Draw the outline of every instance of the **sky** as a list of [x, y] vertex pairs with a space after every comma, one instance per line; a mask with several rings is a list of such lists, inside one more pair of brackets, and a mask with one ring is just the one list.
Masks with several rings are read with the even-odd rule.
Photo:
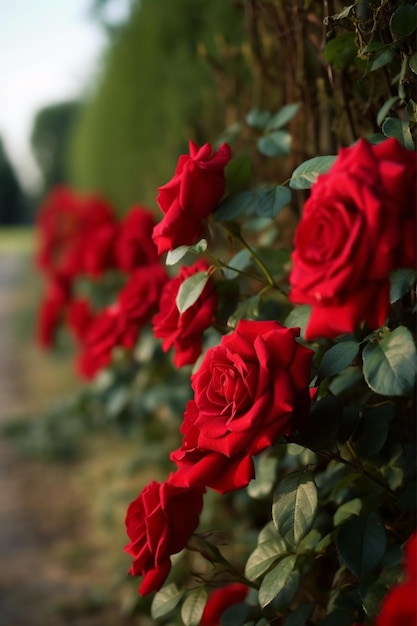
[[[35, 191], [39, 183], [39, 173], [30, 151], [30, 135], [34, 116], [43, 106], [76, 98], [89, 88], [97, 75], [100, 59], [107, 40], [105, 33], [88, 13], [93, 0], [0, 0], [0, 133], [8, 158], [12, 163], [23, 187], [29, 192]], [[123, 0], [114, 0], [114, 5], [123, 6]]]

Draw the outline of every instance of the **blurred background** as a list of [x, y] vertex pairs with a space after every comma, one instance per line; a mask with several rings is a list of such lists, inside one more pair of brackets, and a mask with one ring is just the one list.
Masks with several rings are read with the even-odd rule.
[[[0, 469], [0, 626], [148, 624], [149, 600], [145, 600], [143, 615], [135, 615], [138, 582], [125, 576], [130, 563], [123, 551], [125, 507], [142, 488], [137, 473], [138, 441], [131, 429], [114, 428], [114, 418], [119, 413], [117, 396], [104, 415], [97, 398], [91, 398], [76, 376], [66, 341], [52, 353], [43, 353], [35, 343], [36, 313], [43, 287], [33, 259], [37, 246], [35, 226], [37, 210], [52, 187], [65, 184], [81, 192], [96, 192], [108, 199], [121, 216], [137, 201], [156, 210], [156, 188], [171, 177], [179, 154], [188, 150], [189, 138], [201, 143], [214, 140], [240, 117], [236, 97], [249, 77], [242, 50], [245, 17], [241, 2], [190, 0], [49, 0], [4, 2], [0, 3], [0, 74], [3, 86], [0, 103]], [[141, 468], [143, 485], [156, 470]]]

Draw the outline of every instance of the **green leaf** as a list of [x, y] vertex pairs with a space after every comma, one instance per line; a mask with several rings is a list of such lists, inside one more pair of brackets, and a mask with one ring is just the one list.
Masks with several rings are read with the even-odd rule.
[[181, 612], [181, 617], [185, 625], [186, 626], [198, 626], [200, 622], [207, 599], [207, 590], [203, 587], [199, 587], [188, 593], [182, 605]]
[[275, 217], [281, 209], [288, 205], [291, 199], [291, 193], [287, 187], [280, 186], [269, 188], [260, 189], [256, 198], [256, 202], [253, 213], [254, 214], [261, 217]]
[[286, 156], [289, 154], [291, 146], [291, 135], [286, 131], [277, 130], [272, 132], [265, 136], [259, 138], [257, 142], [257, 147], [260, 153], [269, 157]]
[[417, 74], [417, 52], [416, 52], [410, 57], [409, 62], [409, 66], [412, 71], [416, 74]]
[[398, 96], [394, 96], [390, 98], [382, 105], [377, 115], [377, 122], [378, 126], [381, 126], [384, 120], [387, 116], [390, 110], [393, 106], [399, 99], [399, 97]]
[[319, 175], [320, 174], [328, 172], [334, 163], [337, 157], [332, 155], [324, 156], [314, 157], [304, 162], [296, 168], [292, 174], [289, 186], [293, 189], [309, 189], [316, 181]]
[[271, 274], [275, 275], [283, 271], [283, 267], [289, 262], [291, 258], [291, 254], [288, 250], [284, 249], [262, 248], [256, 248], [255, 251], [257, 255], [268, 269]]
[[390, 405], [383, 405], [366, 411], [359, 423], [355, 436], [355, 450], [360, 457], [367, 458], [376, 454], [381, 450], [387, 438], [389, 423], [395, 416], [395, 408]]
[[359, 515], [362, 508], [362, 502], [360, 498], [355, 498], [339, 506], [334, 515], [333, 519], [334, 527], [338, 526], [354, 515]]
[[250, 252], [246, 248], [239, 251], [231, 260], [227, 262], [228, 268], [221, 268], [225, 278], [228, 280], [234, 279], [239, 276], [239, 271], [245, 270], [251, 263], [252, 259]]
[[337, 374], [346, 368], [355, 359], [359, 352], [360, 345], [357, 341], [347, 340], [334, 345], [328, 350], [324, 354], [321, 361], [318, 372], [320, 379]]
[[290, 544], [296, 546], [301, 540], [312, 528], [316, 516], [318, 503], [317, 490], [313, 478], [313, 474], [309, 471], [291, 473], [283, 479], [274, 493], [272, 511], [272, 518], [275, 526], [279, 534]]
[[329, 16], [324, 18], [323, 22], [327, 25], [333, 22], [333, 21], [337, 21], [341, 19], [349, 17], [350, 14], [352, 10], [356, 5], [357, 4], [352, 4], [350, 5], [345, 7], [340, 13]]
[[410, 99], [407, 104], [406, 109], [406, 111], [409, 121], [413, 122], [417, 122], [417, 103]]
[[400, 120], [396, 118], [387, 117], [382, 125], [382, 131], [386, 137], [393, 138], [397, 139], [405, 148], [410, 150], [414, 150], [414, 142], [410, 130], [409, 126], [409, 122]]
[[217, 209], [213, 214], [214, 219], [220, 222], [231, 221], [239, 217], [244, 216], [275, 217], [281, 209], [288, 205], [291, 198], [291, 193], [287, 188], [282, 186], [270, 187], [265, 186], [251, 191], [245, 191], [234, 194], [225, 198], [219, 205]]
[[397, 39], [409, 36], [416, 30], [417, 24], [417, 7], [414, 5], [401, 5], [393, 13], [390, 20], [390, 29], [394, 39], [397, 38]]
[[307, 305], [301, 305], [295, 307], [289, 314], [284, 321], [284, 325], [288, 328], [295, 328], [299, 327], [301, 332], [300, 333], [302, 338], [304, 336], [307, 325], [311, 315], [311, 306]]
[[259, 319], [259, 295], [256, 295], [246, 299], [238, 305], [233, 313], [228, 317], [227, 324], [230, 328], [235, 328], [237, 324], [240, 319], [244, 319], [255, 320]]
[[299, 103], [287, 104], [274, 114], [266, 126], [266, 130], [274, 130], [280, 128], [289, 122], [297, 113], [300, 107]]
[[359, 516], [351, 518], [340, 527], [337, 538], [337, 547], [342, 561], [350, 570], [353, 574], [359, 578], [365, 577], [377, 567], [383, 558], [387, 544], [387, 539], [385, 529], [381, 519], [377, 513], [372, 513], [367, 516]]
[[243, 603], [239, 603], [230, 607], [223, 612], [221, 619], [221, 626], [244, 626], [248, 624], [247, 619], [251, 616], [253, 612], [253, 608], [247, 604]]
[[375, 392], [385, 396], [405, 396], [414, 388], [417, 371], [417, 356], [416, 349], [412, 335], [406, 327], [400, 326], [391, 332], [387, 332], [381, 341], [366, 345], [363, 352], [363, 373], [368, 386]]
[[254, 581], [266, 571], [267, 571], [274, 562], [287, 552], [287, 546], [282, 538], [277, 537], [259, 544], [251, 554], [249, 557], [245, 567], [245, 575], [249, 580]]
[[355, 40], [355, 34], [352, 32], [348, 32], [340, 35], [329, 41], [326, 45], [323, 51], [323, 54], [326, 61], [338, 68], [346, 68], [353, 60], [357, 54], [357, 50]]
[[174, 265], [178, 262], [189, 252], [193, 252], [199, 254], [205, 252], [207, 248], [207, 240], [203, 239], [196, 244], [192, 246], [181, 246], [167, 253], [165, 264], [169, 266]]
[[250, 110], [246, 117], [246, 123], [251, 127], [255, 128], [259, 130], [264, 130], [268, 123], [271, 118], [271, 113], [267, 111], [263, 111], [256, 108]]
[[311, 603], [307, 603], [299, 606], [299, 607], [290, 613], [285, 623], [285, 626], [305, 626], [307, 622], [313, 613], [315, 605]]
[[180, 314], [184, 313], [189, 308], [194, 305], [202, 293], [210, 277], [208, 271], [201, 271], [203, 272], [198, 272], [188, 277], [180, 286], [176, 299], [176, 304]]
[[255, 472], [255, 479], [251, 480], [247, 488], [247, 491], [250, 497], [257, 499], [261, 499], [266, 497], [271, 493], [276, 477], [276, 470], [278, 463], [278, 458], [269, 456], [268, 453], [264, 453], [257, 456], [255, 460], [256, 471]]
[[417, 508], [417, 486], [415, 480], [414, 482], [409, 483], [401, 494], [398, 500], [398, 508], [401, 510], [412, 510]]
[[338, 609], [327, 615], [320, 623], [319, 626], [353, 626], [353, 622], [354, 618], [353, 614], [341, 609]]
[[259, 592], [259, 602], [262, 608], [271, 603], [274, 599], [284, 588], [287, 585], [292, 573], [293, 572], [297, 557], [296, 555], [289, 555], [291, 556], [284, 557], [273, 570], [268, 573], [263, 580]]
[[393, 60], [395, 56], [395, 52], [391, 49], [385, 49], [377, 54], [373, 59], [371, 63], [369, 68], [371, 72], [381, 68], [388, 64]]
[[396, 270], [391, 276], [390, 297], [390, 302], [393, 303], [399, 300], [408, 293], [409, 293], [414, 284], [416, 280], [417, 275], [416, 271], [408, 268]]
[[251, 180], [253, 170], [251, 158], [245, 154], [240, 154], [240, 155], [233, 157], [225, 167], [225, 175], [227, 183], [227, 191], [228, 195], [242, 191], [248, 188]]
[[175, 584], [171, 584], [164, 587], [155, 594], [151, 607], [151, 615], [153, 619], [158, 619], [164, 616], [177, 606], [186, 591], [180, 588]]

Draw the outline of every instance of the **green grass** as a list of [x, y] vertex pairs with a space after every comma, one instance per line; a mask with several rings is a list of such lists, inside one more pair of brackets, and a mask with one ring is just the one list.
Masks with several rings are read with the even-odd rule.
[[0, 227], [0, 254], [20, 254], [31, 253], [34, 251], [35, 243], [35, 231], [33, 227], [29, 226], [22, 226], [4, 227]]

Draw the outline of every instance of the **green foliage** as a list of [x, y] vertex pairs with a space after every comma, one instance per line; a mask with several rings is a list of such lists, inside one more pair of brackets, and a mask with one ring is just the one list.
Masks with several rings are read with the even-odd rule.
[[3, 144], [0, 138], [0, 225], [7, 226], [28, 222], [30, 217], [28, 204], [16, 175], [4, 149]]
[[357, 578], [364, 578], [374, 570], [380, 563], [385, 553], [387, 542], [386, 532], [382, 521], [377, 513], [372, 513], [366, 516], [355, 516], [350, 519], [341, 525], [337, 537], [337, 545], [340, 556], [342, 560]]
[[289, 184], [292, 189], [309, 189], [316, 181], [320, 174], [328, 172], [336, 159], [336, 156], [317, 156], [319, 157], [314, 157], [306, 161], [300, 165], [293, 171]]
[[317, 513], [318, 500], [317, 495], [317, 491], [312, 473], [308, 471], [304, 471], [291, 474], [284, 478], [280, 483], [273, 496], [272, 516], [274, 524], [278, 532], [290, 545], [297, 546], [311, 529]]

